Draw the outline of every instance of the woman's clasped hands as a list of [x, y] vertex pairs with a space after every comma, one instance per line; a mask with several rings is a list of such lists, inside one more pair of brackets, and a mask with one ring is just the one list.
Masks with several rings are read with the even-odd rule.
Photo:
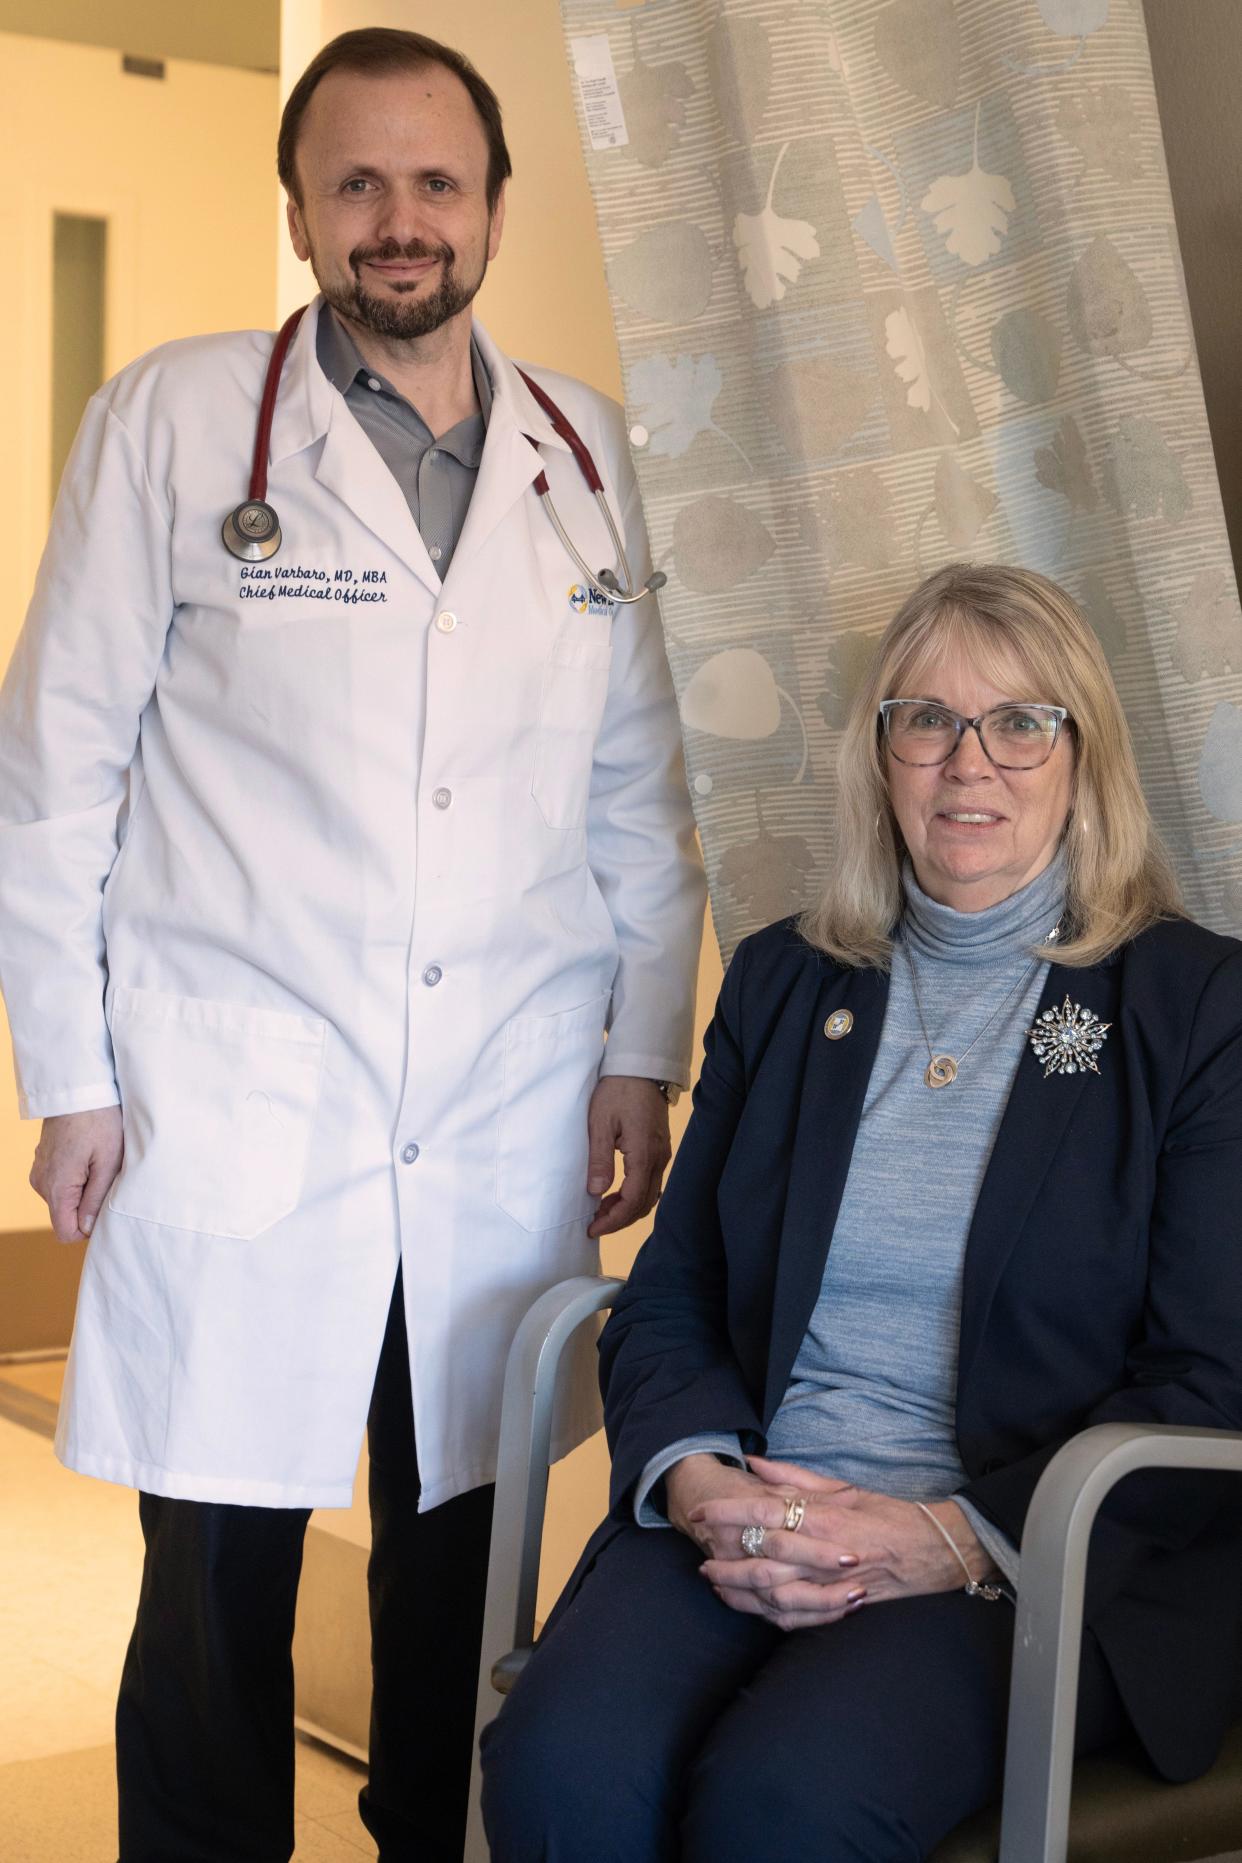
[[[671, 1472], [666, 1485], [670, 1521], [697, 1541], [707, 1554], [701, 1574], [724, 1604], [742, 1613], [762, 1616], [787, 1631], [833, 1623], [866, 1604], [963, 1587], [968, 1575], [980, 1581], [995, 1569], [961, 1510], [951, 1501], [934, 1502], [929, 1509], [961, 1554], [960, 1558], [918, 1505], [815, 1474], [795, 1464], [750, 1457], [747, 1472], [716, 1463], [714, 1474], [700, 1466], [710, 1458], [692, 1457]], [[745, 1551], [742, 1534], [761, 1550]]]

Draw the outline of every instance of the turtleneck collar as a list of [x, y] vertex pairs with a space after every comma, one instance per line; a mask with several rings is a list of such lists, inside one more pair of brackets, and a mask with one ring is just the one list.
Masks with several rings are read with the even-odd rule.
[[1060, 849], [1048, 867], [1021, 889], [995, 905], [978, 912], [960, 912], [929, 897], [919, 886], [908, 857], [902, 871], [905, 905], [900, 933], [920, 956], [933, 961], [990, 966], [1026, 956], [1043, 943], [1064, 910], [1065, 859]]

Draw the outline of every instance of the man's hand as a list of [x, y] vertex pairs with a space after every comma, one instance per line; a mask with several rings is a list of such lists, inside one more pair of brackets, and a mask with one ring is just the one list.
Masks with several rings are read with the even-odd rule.
[[[601, 1198], [587, 1232], [593, 1239], [618, 1231], [648, 1213], [658, 1200], [666, 1167], [671, 1157], [668, 1106], [655, 1081], [635, 1077], [605, 1076], [594, 1089], [588, 1113], [589, 1158], [587, 1187], [589, 1194]], [[620, 1189], [607, 1195], [614, 1176], [614, 1152], [622, 1154], [624, 1173]]]
[[46, 1201], [55, 1235], [61, 1242], [77, 1242], [89, 1236], [102, 1203], [121, 1167], [124, 1151], [121, 1109], [115, 1106], [45, 1118], [29, 1179], [33, 1188]]

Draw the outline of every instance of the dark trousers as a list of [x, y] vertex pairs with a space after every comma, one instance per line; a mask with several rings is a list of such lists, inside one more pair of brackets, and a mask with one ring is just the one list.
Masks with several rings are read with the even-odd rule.
[[[137, 1617], [123, 1672], [116, 1720], [121, 1863], [286, 1863], [293, 1850], [293, 1627], [308, 1512], [172, 1500], [142, 1494], [139, 1509], [147, 1551]], [[460, 1863], [465, 1824], [493, 1491], [483, 1487], [421, 1515], [401, 1282], [398, 1274], [368, 1420], [372, 1549], [368, 1575], [372, 1633], [373, 1689], [369, 1780], [360, 1797], [360, 1813], [386, 1863]]]
[[[485, 1821], [494, 1863], [748, 1863], [758, 1857], [803, 1858], [820, 1863], [919, 1863], [958, 1822], [1000, 1794], [1014, 1613], [1008, 1603], [989, 1604], [958, 1591], [867, 1606], [836, 1625], [787, 1633], [722, 1605], [697, 1573], [701, 1555], [681, 1534], [626, 1525], [574, 1576], [526, 1670], [483, 1740]], [[1110, 1744], [1126, 1730], [1125, 1713], [1092, 1637], [1084, 1647], [1077, 1750]]]

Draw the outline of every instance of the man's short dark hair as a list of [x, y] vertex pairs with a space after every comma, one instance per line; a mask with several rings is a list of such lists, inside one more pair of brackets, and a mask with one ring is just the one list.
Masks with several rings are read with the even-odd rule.
[[277, 146], [277, 168], [280, 181], [296, 202], [302, 204], [295, 169], [296, 147], [304, 114], [314, 91], [325, 76], [338, 69], [375, 77], [401, 72], [416, 73], [436, 64], [453, 73], [468, 90], [485, 131], [489, 152], [486, 192], [489, 212], [494, 210], [502, 186], [513, 170], [503, 130], [501, 107], [495, 93], [464, 55], [424, 35], [410, 31], [385, 28], [366, 28], [343, 33], [324, 46], [307, 67], [290, 93], [282, 113]]

